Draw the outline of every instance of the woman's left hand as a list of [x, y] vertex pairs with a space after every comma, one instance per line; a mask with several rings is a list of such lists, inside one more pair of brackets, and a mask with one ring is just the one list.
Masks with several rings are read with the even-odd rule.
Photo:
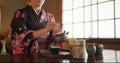
[[62, 32], [62, 28], [60, 24], [58, 23], [56, 23], [56, 26], [54, 30], [53, 28], [53, 36], [57, 34], [58, 33]]

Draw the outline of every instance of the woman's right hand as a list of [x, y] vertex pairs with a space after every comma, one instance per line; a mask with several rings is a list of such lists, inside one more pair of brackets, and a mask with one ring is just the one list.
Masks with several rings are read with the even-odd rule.
[[48, 21], [48, 22], [45, 28], [41, 29], [38, 30], [33, 32], [33, 38], [37, 38], [43, 34], [50, 31], [55, 29], [57, 27], [55, 22]]
[[56, 28], [56, 23], [54, 22], [48, 21], [47, 25], [46, 25], [45, 29], [48, 31], [52, 30]]

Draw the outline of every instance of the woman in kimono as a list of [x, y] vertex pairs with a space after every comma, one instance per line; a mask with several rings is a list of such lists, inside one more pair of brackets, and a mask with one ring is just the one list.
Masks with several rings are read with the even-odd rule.
[[[32, 53], [30, 54], [35, 53], [37, 53], [40, 49], [47, 48], [48, 46], [47, 39], [50, 35], [50, 31], [53, 30], [53, 35], [54, 35], [61, 30], [59, 29], [60, 27], [58, 23], [56, 23], [53, 15], [47, 12], [45, 12], [42, 8], [43, 3], [44, 5], [45, 0], [29, 0], [29, 4], [25, 7], [21, 9], [18, 9], [15, 13], [11, 23], [11, 30], [12, 28], [11, 37], [12, 42], [11, 40], [11, 42], [13, 54], [17, 54]], [[39, 46], [38, 44], [39, 42]]]

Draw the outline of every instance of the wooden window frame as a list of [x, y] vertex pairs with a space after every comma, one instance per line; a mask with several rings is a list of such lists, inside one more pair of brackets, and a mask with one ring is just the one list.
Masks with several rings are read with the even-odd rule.
[[[120, 38], [82, 38], [87, 40], [85, 41], [88, 43], [104, 44], [105, 45], [105, 49], [106, 48], [110, 49], [108, 48], [113, 49], [119, 49], [120, 51]], [[59, 20], [61, 21], [60, 23], [62, 23], [62, 6], [62, 0], [59, 0], [58, 13], [60, 15], [59, 19], [60, 18]], [[112, 46], [107, 46], [109, 45], [114, 45]]]

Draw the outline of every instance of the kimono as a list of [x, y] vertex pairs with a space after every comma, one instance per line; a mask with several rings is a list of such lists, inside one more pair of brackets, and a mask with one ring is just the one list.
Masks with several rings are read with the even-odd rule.
[[[49, 32], [45, 33], [39, 37], [37, 38], [33, 38], [33, 37], [32, 33], [37, 30], [40, 29], [44, 28], [46, 26], [47, 22], [48, 21], [52, 21], [54, 18], [55, 17], [51, 14], [47, 12], [46, 12], [42, 9], [40, 13], [38, 14], [40, 15], [37, 15], [32, 7], [28, 5], [29, 6], [24, 7], [26, 8], [18, 9], [14, 14], [14, 16], [11, 22], [10, 26], [12, 31], [11, 32], [11, 42], [13, 54], [17, 54], [32, 53], [36, 53], [41, 49], [39, 48], [43, 49], [40, 47], [45, 46], [42, 48], [46, 48], [47, 44], [46, 40], [48, 37], [50, 33]], [[32, 43], [31, 46], [27, 46], [30, 45], [31, 42]], [[39, 42], [40, 44], [38, 47]]]

